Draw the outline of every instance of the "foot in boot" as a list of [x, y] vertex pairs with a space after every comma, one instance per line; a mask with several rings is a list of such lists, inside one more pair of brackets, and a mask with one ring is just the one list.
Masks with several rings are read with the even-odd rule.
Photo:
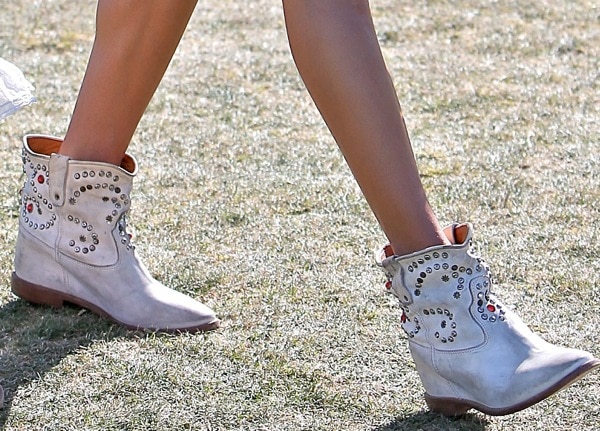
[[425, 390], [425, 399], [431, 410], [448, 415], [460, 415], [473, 408], [490, 415], [506, 415], [529, 407], [581, 378], [586, 373], [600, 365], [600, 361], [587, 352], [555, 346], [548, 343], [532, 332], [516, 314], [498, 300], [492, 292], [492, 278], [487, 264], [474, 254], [472, 247], [472, 228], [470, 224], [448, 226], [444, 231], [453, 245], [432, 247], [406, 256], [395, 256], [389, 244], [378, 253], [377, 260], [387, 273], [389, 289], [399, 298], [403, 311], [401, 318], [402, 326], [408, 337], [410, 350]]
[[126, 216], [130, 207], [130, 194], [137, 167], [135, 160], [126, 154], [120, 166], [97, 162], [76, 161], [55, 153], [60, 149], [61, 140], [51, 137], [30, 135], [25, 137], [23, 143], [23, 161], [26, 180], [22, 193], [18, 236], [15, 255], [15, 270], [12, 277], [12, 289], [15, 294], [30, 302], [60, 307], [65, 303], [79, 305], [128, 327], [164, 331], [203, 331], [218, 328], [219, 322], [212, 310], [194, 299], [166, 287], [152, 277], [139, 258], [128, 234]]

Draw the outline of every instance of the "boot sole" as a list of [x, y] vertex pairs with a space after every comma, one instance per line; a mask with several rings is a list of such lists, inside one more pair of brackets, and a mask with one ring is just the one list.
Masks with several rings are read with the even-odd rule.
[[115, 322], [128, 329], [137, 330], [141, 329], [169, 333], [176, 333], [185, 332], [190, 333], [211, 331], [219, 328], [220, 324], [219, 320], [206, 324], [180, 328], [152, 328], [138, 327], [121, 322], [110, 315], [101, 308], [87, 301], [69, 294], [28, 282], [19, 278], [14, 271], [11, 278], [11, 289], [13, 293], [25, 301], [36, 304], [48, 306], [59, 309], [66, 304], [72, 304], [91, 311], [96, 314]]
[[594, 358], [581, 366], [544, 391], [524, 401], [509, 407], [499, 408], [493, 408], [470, 400], [455, 398], [436, 397], [425, 393], [425, 400], [430, 410], [437, 413], [447, 416], [459, 416], [465, 414], [469, 409], [474, 409], [491, 416], [501, 416], [511, 414], [527, 408], [543, 400], [583, 378], [587, 373], [600, 366], [600, 360]]

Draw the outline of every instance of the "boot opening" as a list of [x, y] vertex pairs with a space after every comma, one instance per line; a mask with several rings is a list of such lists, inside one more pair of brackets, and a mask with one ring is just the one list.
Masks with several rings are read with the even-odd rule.
[[[59, 153], [62, 142], [62, 139], [46, 136], [38, 135], [31, 135], [26, 137], [27, 145], [32, 152], [42, 155], [49, 156], [55, 153]], [[127, 154], [125, 154], [122, 159], [120, 166], [129, 173], [135, 175], [137, 168], [136, 162], [134, 158]]]
[[468, 224], [458, 224], [460, 225], [455, 225], [453, 230], [454, 242], [453, 240], [449, 238], [454, 244], [462, 244], [467, 240], [469, 233], [469, 228]]
[[27, 139], [27, 143], [31, 151], [38, 154], [49, 156], [53, 153], [57, 153], [59, 150], [62, 143], [62, 139], [40, 136], [28, 136]]

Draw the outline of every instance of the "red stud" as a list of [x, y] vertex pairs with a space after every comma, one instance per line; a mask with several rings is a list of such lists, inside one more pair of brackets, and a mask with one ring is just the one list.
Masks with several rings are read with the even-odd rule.
[[26, 208], [26, 210], [30, 213], [32, 213], [34, 209], [34, 205], [31, 203], [29, 203]]
[[37, 180], [37, 181], [39, 184], [43, 184], [45, 181], [45, 179], [43, 175], [42, 174], [38, 175]]
[[488, 304], [487, 306], [487, 310], [492, 313], [496, 311], [496, 307], [492, 304]]
[[387, 281], [385, 284], [385, 288], [388, 290], [391, 290], [392, 286], [392, 282], [391, 281]]
[[405, 313], [403, 313], [401, 317], [401, 323], [405, 323], [407, 321], [407, 317]]

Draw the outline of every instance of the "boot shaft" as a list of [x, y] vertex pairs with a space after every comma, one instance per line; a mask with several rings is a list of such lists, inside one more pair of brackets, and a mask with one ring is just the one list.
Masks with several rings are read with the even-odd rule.
[[126, 230], [126, 215], [130, 207], [130, 194], [136, 169], [135, 160], [129, 156], [124, 157], [122, 167], [100, 162], [85, 162], [72, 160], [55, 152], [60, 148], [61, 140], [56, 138], [29, 135], [24, 138], [23, 147], [23, 163], [26, 179], [21, 196], [20, 227], [49, 246], [57, 248], [59, 258], [68, 257], [94, 266], [106, 266], [115, 264], [119, 258], [119, 252], [129, 252], [133, 248]]
[[470, 225], [453, 225], [445, 229], [446, 234], [453, 244], [445, 246], [435, 246], [419, 252], [404, 256], [395, 256], [389, 247], [383, 249], [379, 259], [380, 264], [385, 270], [391, 283], [392, 292], [399, 298], [403, 310], [402, 325], [411, 342], [424, 346], [431, 346], [440, 351], [453, 351], [476, 348], [486, 343], [488, 331], [486, 325], [503, 322], [505, 312], [501, 303], [495, 300], [491, 294], [492, 280], [488, 265], [474, 253], [472, 245], [472, 229]]

